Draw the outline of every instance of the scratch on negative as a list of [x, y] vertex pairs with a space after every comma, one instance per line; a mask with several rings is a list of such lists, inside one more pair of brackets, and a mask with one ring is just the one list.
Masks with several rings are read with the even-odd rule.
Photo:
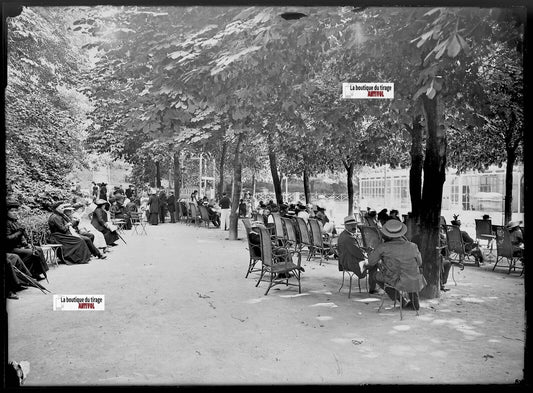
[[337, 374], [340, 375], [342, 374], [342, 371], [340, 363], [336, 355], [335, 354], [334, 352], [333, 355], [335, 359], [337, 366]]

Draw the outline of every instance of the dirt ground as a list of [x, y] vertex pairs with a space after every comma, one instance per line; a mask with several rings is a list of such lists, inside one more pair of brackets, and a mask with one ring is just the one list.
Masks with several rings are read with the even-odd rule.
[[439, 299], [421, 301], [420, 317], [413, 311], [405, 311], [401, 322], [398, 308], [391, 310], [392, 302], [386, 301], [387, 308], [378, 313], [379, 297], [358, 290], [356, 281], [349, 300], [347, 284], [339, 293], [342, 275], [333, 259], [320, 266], [318, 259], [303, 263], [302, 294], [294, 287], [278, 286], [264, 297], [265, 283], [255, 286], [258, 275], [254, 273], [245, 279], [248, 257], [245, 241], [226, 241], [228, 231], [168, 223], [159, 226], [147, 226], [148, 236], [125, 233], [126, 244], [115, 247], [106, 260], [93, 260], [87, 265], [60, 266], [49, 271], [50, 284], [43, 282], [53, 294], [70, 295], [105, 294], [105, 311], [52, 311], [52, 297], [32, 288], [19, 292], [20, 300], [6, 300], [9, 317], [8, 354], [10, 360], [31, 362], [31, 370], [24, 386], [101, 385], [350, 384], [483, 384], [514, 383], [524, 378], [525, 325], [525, 299], [524, 276], [498, 268], [493, 272], [490, 262], [479, 268], [468, 266], [462, 271], [455, 270], [456, 287], [450, 277], [449, 288]]

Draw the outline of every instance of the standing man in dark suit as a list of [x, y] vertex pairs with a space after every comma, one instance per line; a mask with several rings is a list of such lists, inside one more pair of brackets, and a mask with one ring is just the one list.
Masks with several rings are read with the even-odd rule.
[[159, 195], [159, 215], [160, 223], [164, 223], [167, 211], [167, 197], [165, 192], [162, 188]]
[[169, 195], [167, 199], [167, 206], [170, 216], [171, 223], [175, 223], [176, 200], [175, 199], [174, 192], [170, 189], [169, 194]]

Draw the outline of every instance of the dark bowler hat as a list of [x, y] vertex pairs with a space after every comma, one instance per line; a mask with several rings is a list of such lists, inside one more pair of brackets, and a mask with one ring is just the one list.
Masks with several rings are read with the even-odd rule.
[[482, 217], [483, 220], [489, 220], [491, 218], [488, 214], [484, 214]]

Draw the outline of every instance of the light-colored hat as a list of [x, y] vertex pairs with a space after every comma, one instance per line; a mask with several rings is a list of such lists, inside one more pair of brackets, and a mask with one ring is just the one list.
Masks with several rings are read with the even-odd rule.
[[71, 204], [67, 203], [63, 203], [56, 207], [56, 210], [60, 212], [64, 212], [66, 210], [73, 210], [73, 208]]
[[406, 234], [407, 230], [407, 226], [401, 222], [397, 220], [387, 220], [380, 231], [386, 236], [390, 238], [397, 238], [402, 236]]
[[101, 206], [99, 205], [109, 204], [109, 202], [103, 199], [97, 199], [94, 203], [96, 204], [94, 205]]
[[355, 224], [357, 223], [353, 215], [349, 215], [351, 216], [346, 216], [344, 219], [344, 225]]
[[522, 224], [522, 221], [511, 221], [506, 225], [508, 229], [511, 229], [517, 227], [521, 224]]

